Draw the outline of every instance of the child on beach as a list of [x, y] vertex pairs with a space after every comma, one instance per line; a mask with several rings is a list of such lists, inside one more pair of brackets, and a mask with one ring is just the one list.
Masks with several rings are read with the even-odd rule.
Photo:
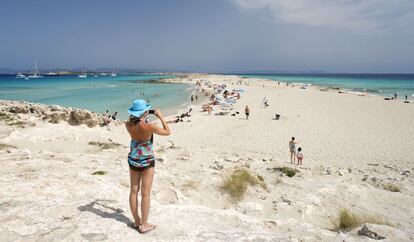
[[297, 159], [297, 165], [302, 165], [303, 156], [302, 152], [302, 148], [300, 147], [298, 148]]
[[107, 131], [111, 131], [111, 122], [112, 118], [110, 114], [109, 116], [105, 117], [104, 121], [104, 125], [106, 126]]

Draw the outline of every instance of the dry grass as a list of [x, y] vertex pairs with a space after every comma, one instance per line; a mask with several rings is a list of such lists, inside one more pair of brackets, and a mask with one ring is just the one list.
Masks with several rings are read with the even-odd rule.
[[98, 146], [101, 150], [112, 149], [116, 148], [120, 146], [121, 146], [121, 144], [113, 142], [99, 142], [91, 141], [88, 143], [89, 145]]
[[267, 185], [263, 182], [265, 181], [260, 181], [258, 177], [253, 176], [248, 170], [244, 169], [242, 170], [238, 170], [234, 171], [231, 175], [224, 180], [222, 185], [221, 188], [222, 190], [230, 195], [230, 197], [236, 201], [238, 201], [242, 200], [246, 192], [248, 184], [249, 185], [254, 186], [259, 184], [265, 189], [267, 189]]
[[188, 190], [192, 189], [193, 190], [197, 190], [199, 186], [199, 183], [195, 181], [188, 181], [182, 185], [182, 187], [184, 190]]
[[104, 171], [96, 171], [91, 174], [93, 175], [104, 175], [108, 172]]
[[258, 175], [257, 174], [257, 178], [259, 181], [259, 185], [264, 189], [268, 191], [268, 187], [263, 177], [264, 176]]
[[401, 189], [399, 185], [391, 183], [384, 183], [386, 184], [382, 184], [382, 188], [385, 190], [387, 190], [393, 192], [401, 192]]
[[24, 167], [23, 172], [32, 173], [30, 172], [34, 172], [38, 171], [34, 168], [30, 167], [26, 168], [25, 169]]
[[6, 113], [0, 112], [0, 120], [2, 120], [8, 122], [13, 120], [14, 118], [8, 114]]
[[0, 150], [4, 150], [8, 148], [16, 148], [16, 146], [6, 144], [0, 143]]
[[23, 121], [18, 121], [14, 122], [11, 122], [7, 123], [7, 125], [12, 126], [16, 126], [20, 128], [25, 128], [28, 123]]
[[35, 123], [31, 123], [19, 120], [19, 119], [17, 116], [16, 118], [6, 113], [1, 113], [0, 111], [0, 121], [4, 121], [6, 125], [11, 126], [16, 126], [20, 128], [24, 128], [28, 126], [30, 126], [32, 127], [36, 125]]
[[388, 220], [380, 216], [376, 215], [372, 215], [359, 213], [357, 214], [347, 209], [341, 209], [337, 215], [333, 218], [330, 218], [333, 226], [333, 230], [335, 231], [344, 230], [351, 230], [354, 228], [366, 223], [377, 224], [392, 225]]

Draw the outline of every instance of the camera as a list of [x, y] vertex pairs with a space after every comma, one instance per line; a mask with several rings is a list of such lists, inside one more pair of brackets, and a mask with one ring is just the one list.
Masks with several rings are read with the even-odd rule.
[[149, 114], [155, 114], [155, 110], [149, 110]]

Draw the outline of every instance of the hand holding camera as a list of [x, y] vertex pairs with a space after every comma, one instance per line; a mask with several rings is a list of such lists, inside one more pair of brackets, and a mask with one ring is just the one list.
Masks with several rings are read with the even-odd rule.
[[149, 114], [153, 114], [154, 115], [160, 119], [164, 118], [163, 117], [162, 113], [157, 109], [155, 110], [149, 110]]

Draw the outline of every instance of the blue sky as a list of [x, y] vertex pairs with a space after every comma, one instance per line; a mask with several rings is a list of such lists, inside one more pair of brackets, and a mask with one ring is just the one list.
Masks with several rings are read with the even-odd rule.
[[84, 66], [88, 68], [111, 67], [138, 68], [214, 72], [260, 71], [310, 71], [349, 72], [414, 72], [414, 1], [410, 0], [250, 0], [142, 0], [138, 1], [90, 0], [79, 1], [51, 0], [24, 1], [20, 0], [2, 0], [0, 11], [0, 68], [32, 68], [34, 58], [42, 68], [71, 68]]

